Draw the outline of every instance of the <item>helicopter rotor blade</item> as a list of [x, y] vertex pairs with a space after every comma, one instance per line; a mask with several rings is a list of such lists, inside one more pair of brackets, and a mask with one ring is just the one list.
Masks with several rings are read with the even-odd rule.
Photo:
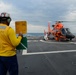
[[[76, 21], [59, 21], [62, 22], [76, 22]], [[56, 22], [57, 22], [57, 21], [56, 20]]]

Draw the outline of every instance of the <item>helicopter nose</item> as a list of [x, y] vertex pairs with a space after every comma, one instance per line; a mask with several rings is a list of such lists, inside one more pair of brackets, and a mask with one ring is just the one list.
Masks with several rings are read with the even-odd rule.
[[66, 37], [67, 38], [71, 39], [76, 37], [72, 34], [67, 34]]

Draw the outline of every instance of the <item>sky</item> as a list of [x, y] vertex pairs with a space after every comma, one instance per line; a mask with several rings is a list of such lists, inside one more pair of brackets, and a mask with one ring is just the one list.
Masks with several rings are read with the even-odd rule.
[[15, 29], [15, 21], [27, 21], [27, 32], [30, 33], [43, 33], [45, 28], [46, 32], [47, 30], [47, 26], [49, 21], [51, 25], [55, 23], [55, 21], [59, 21], [57, 20], [64, 21], [75, 21], [73, 22], [65, 22], [63, 23], [65, 27], [71, 28], [69, 29], [74, 33], [76, 33], [76, 21], [75, 23], [76, 19], [76, 0], [0, 0], [0, 14], [1, 12], [5, 12], [9, 13], [12, 19], [10, 26], [14, 29]]

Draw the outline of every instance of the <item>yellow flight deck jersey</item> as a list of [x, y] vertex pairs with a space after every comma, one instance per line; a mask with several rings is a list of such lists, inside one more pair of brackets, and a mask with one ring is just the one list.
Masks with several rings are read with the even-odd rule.
[[16, 53], [16, 47], [20, 42], [22, 38], [21, 36], [17, 36], [19, 37], [17, 38], [15, 33], [13, 29], [10, 27], [4, 24], [0, 24], [0, 56], [7, 56], [5, 57], [9, 56], [7, 57], [12, 56], [14, 56]]

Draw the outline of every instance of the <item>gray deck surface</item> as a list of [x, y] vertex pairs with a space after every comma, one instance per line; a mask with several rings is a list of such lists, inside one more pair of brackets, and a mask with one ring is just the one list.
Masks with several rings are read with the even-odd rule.
[[[22, 52], [18, 52], [17, 54], [18, 58], [19, 68], [19, 75], [76, 75], [76, 52], [70, 52], [56, 53], [42, 54], [26, 55], [22, 55]], [[76, 50], [76, 41], [70, 42], [58, 42], [48, 41], [32, 40], [28, 40], [28, 53], [39, 52], [55, 51], [59, 51], [70, 50]]]

